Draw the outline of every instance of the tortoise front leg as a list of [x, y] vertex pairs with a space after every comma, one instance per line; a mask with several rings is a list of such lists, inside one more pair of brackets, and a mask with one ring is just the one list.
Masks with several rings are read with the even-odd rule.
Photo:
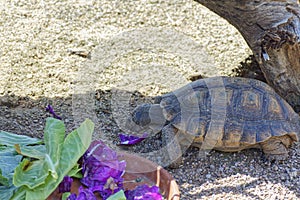
[[182, 162], [182, 155], [185, 151], [191, 144], [191, 140], [187, 139], [186, 134], [183, 133], [170, 124], [169, 124], [162, 129], [162, 147], [158, 150], [146, 153], [141, 156], [143, 156], [160, 165], [164, 167], [178, 168]]
[[165, 148], [166, 150], [165, 162], [169, 164], [167, 165], [172, 168], [178, 168], [179, 166], [182, 162], [182, 151], [178, 135], [179, 133], [178, 129], [177, 129], [170, 124], [168, 125], [162, 129], [162, 148]]
[[182, 154], [191, 146], [193, 139], [193, 138], [177, 129], [173, 126], [170, 124], [168, 125], [162, 129], [162, 140], [163, 148], [166, 148], [167, 160], [166, 160], [169, 164], [168, 166], [172, 168], [178, 168], [182, 162]]

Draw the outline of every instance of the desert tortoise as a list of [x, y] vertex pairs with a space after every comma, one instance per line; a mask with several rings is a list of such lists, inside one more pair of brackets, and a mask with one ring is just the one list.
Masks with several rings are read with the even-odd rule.
[[229, 152], [238, 151], [248, 148], [261, 148], [266, 156], [271, 159], [286, 159], [288, 155], [287, 149], [294, 141], [298, 141], [298, 135], [300, 128], [300, 118], [286, 101], [274, 92], [272, 88], [263, 82], [253, 79], [233, 77], [215, 77], [198, 80], [190, 83], [185, 86], [167, 94], [157, 97], [154, 104], [143, 104], [135, 108], [130, 120], [140, 127], [149, 127], [156, 132], [161, 129], [163, 137], [163, 142], [168, 145], [165, 157], [160, 164], [166, 165], [173, 164], [170, 166], [177, 167], [181, 162], [181, 158], [182, 152], [192, 144], [198, 146], [201, 144], [201, 149], [214, 149]]

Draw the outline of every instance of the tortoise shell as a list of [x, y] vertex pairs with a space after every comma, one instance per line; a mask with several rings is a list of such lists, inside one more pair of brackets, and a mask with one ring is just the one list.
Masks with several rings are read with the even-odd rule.
[[295, 113], [291, 106], [282, 98], [269, 86], [263, 82], [253, 79], [230, 77], [216, 77], [212, 78], [200, 79], [174, 91], [166, 94], [157, 98], [155, 103], [159, 103], [166, 120], [179, 130], [184, 133], [194, 136], [194, 142], [201, 142], [208, 136], [216, 139], [218, 144], [214, 144], [215, 149], [220, 149], [226, 151], [236, 151], [258, 143], [263, 142], [273, 137], [288, 136], [294, 141], [298, 141], [297, 133], [300, 129], [300, 124], [299, 115]]

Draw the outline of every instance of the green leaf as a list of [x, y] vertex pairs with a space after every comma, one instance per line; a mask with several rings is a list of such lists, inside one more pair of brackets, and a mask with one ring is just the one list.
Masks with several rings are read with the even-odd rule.
[[0, 131], [0, 145], [13, 146], [16, 144], [22, 145], [26, 145], [41, 144], [42, 142], [42, 140], [36, 138], [32, 138], [24, 135], [20, 135], [9, 133], [4, 131]]
[[[10, 184], [14, 183], [13, 187], [0, 187], [1, 191], [4, 191], [5, 200], [9, 199], [14, 200], [37, 200], [46, 199], [58, 186], [65, 175], [70, 174], [77, 177], [81, 177], [79, 165], [77, 163], [79, 159], [85, 152], [88, 148], [91, 142], [94, 125], [91, 120], [85, 120], [79, 128], [73, 131], [65, 138], [65, 127], [62, 121], [52, 118], [47, 118], [46, 123], [44, 141], [45, 145], [36, 145], [38, 144], [42, 144], [42, 141], [33, 139], [26, 136], [25, 137], [8, 133], [0, 135], [3, 138], [7, 138], [1, 142], [0, 147], [0, 169], [2, 169], [2, 176], [6, 178], [3, 168], [15, 170], [15, 174], [10, 173]], [[18, 158], [14, 164], [14, 167], [6, 167], [2, 165], [10, 162], [1, 161], [2, 158], [14, 160], [11, 158]], [[21, 162], [22, 155], [26, 158]], [[1, 194], [0, 200], [2, 200], [2, 192], [0, 192]], [[12, 139], [10, 143], [8, 138]], [[17, 155], [17, 151], [20, 155]], [[7, 158], [4, 156], [10, 156]]]
[[47, 178], [48, 174], [48, 168], [46, 163], [42, 160], [31, 161], [27, 159], [23, 159], [23, 160], [18, 166], [15, 170], [14, 176], [13, 179], [13, 184], [17, 187], [25, 186], [29, 188], [30, 189], [32, 189], [45, 183], [45, 179]]
[[34, 151], [34, 147], [14, 145], [16, 149], [16, 151], [30, 158], [38, 158], [38, 160], [31, 161], [25, 158], [20, 165], [16, 169], [13, 178], [13, 182], [15, 186], [19, 187], [23, 185], [31, 189], [44, 184], [49, 172], [54, 179], [57, 179], [58, 177], [55, 164], [58, 166], [59, 158], [61, 151], [61, 146], [63, 145], [65, 134], [65, 127], [62, 121], [52, 118], [47, 118], [46, 123], [44, 139], [45, 147], [40, 147], [36, 146], [36, 150], [40, 150], [42, 152]]
[[13, 156], [17, 154], [14, 148], [13, 147], [1, 146], [0, 144], [0, 157], [5, 156]]
[[19, 155], [15, 155], [13, 156], [1, 156], [0, 159], [0, 167], [2, 176], [8, 178], [12, 177], [14, 170], [18, 165], [20, 162], [22, 158], [23, 157]]
[[[73, 131], [69, 134], [68, 135], [64, 143], [61, 156], [59, 168], [61, 170], [60, 173], [69, 172], [75, 165], [79, 159], [85, 152], [87, 150], [91, 143], [92, 138], [92, 134], [94, 130], [94, 125], [92, 121], [88, 119], [86, 119], [83, 123], [78, 129]], [[72, 163], [66, 161], [72, 161]]]
[[[1, 173], [0, 178], [0, 192], [1, 195], [0, 200], [4, 199], [6, 200], [10, 199], [18, 188], [17, 187], [13, 185], [13, 176], [15, 168], [19, 165], [23, 156], [22, 155], [18, 155], [15, 148], [13, 147], [16, 145], [21, 148], [35, 148], [32, 146], [25, 146], [28, 145], [40, 144], [43, 142], [39, 139], [33, 138], [26, 136], [14, 134], [2, 131], [0, 131], [0, 169]], [[40, 145], [35, 145], [38, 146], [42, 146]]]
[[63, 193], [61, 200], [65, 200], [72, 194], [70, 192], [67, 192]]
[[0, 185], [0, 200], [6, 200], [10, 199], [14, 192], [17, 188], [12, 184], [13, 174], [15, 169], [21, 161], [22, 157], [22, 156], [16, 154], [13, 147], [4, 147], [6, 148], [1, 148], [0, 157], [0, 180], [1, 178]]
[[126, 200], [126, 198], [125, 194], [123, 190], [121, 190], [116, 193], [110, 196], [107, 200]]
[[[79, 159], [85, 152], [88, 148], [91, 142], [94, 125], [92, 121], [88, 119], [83, 122], [79, 128], [73, 131], [65, 138], [61, 136], [65, 132], [61, 130], [64, 126], [57, 122], [61, 120], [50, 119], [52, 120], [47, 120], [48, 125], [46, 125], [46, 129], [45, 134], [53, 134], [58, 137], [54, 137], [49, 135], [45, 137], [47, 137], [47, 142], [45, 141], [47, 151], [49, 158], [45, 158], [44, 163], [47, 163], [47, 169], [52, 173], [54, 169], [57, 172], [57, 178], [50, 174], [44, 181], [44, 183], [34, 188], [26, 188], [26, 200], [38, 200], [45, 199], [57, 188], [59, 184], [63, 179], [77, 163]], [[55, 135], [57, 130], [60, 134]], [[26, 180], [22, 181], [27, 185]], [[55, 129], [56, 131], [52, 131], [51, 129]], [[48, 161], [52, 161], [53, 165]], [[17, 178], [18, 174], [13, 178]], [[53, 147], [57, 147], [54, 150]], [[34, 172], [30, 173], [34, 175]], [[40, 163], [40, 168], [42, 167]]]
[[6, 186], [10, 186], [9, 183], [9, 179], [8, 178], [3, 176], [2, 173], [1, 167], [0, 169], [0, 187], [1, 185]]
[[81, 172], [82, 168], [80, 168], [78, 162], [68, 173], [67, 175], [71, 177], [77, 178], [79, 179], [83, 177]]
[[[11, 185], [10, 187], [2, 186], [0, 186], [0, 200], [7, 200], [11, 199], [14, 193], [14, 192], [17, 188], [15, 186]], [[17, 199], [20, 200], [21, 200], [21, 198]]]
[[46, 150], [45, 145], [41, 145], [27, 146], [21, 146], [17, 144], [15, 146], [14, 144], [15, 150], [15, 151], [19, 153], [19, 154], [24, 156], [27, 157], [38, 159], [43, 159], [46, 153]]
[[13, 195], [10, 199], [11, 200], [25, 200], [26, 196], [26, 190], [27, 190], [25, 186], [21, 186], [23, 187], [16, 188]]
[[48, 168], [48, 170], [53, 178], [56, 179], [58, 178], [58, 176], [55, 165], [52, 160], [48, 154], [45, 154], [45, 163], [47, 164]]
[[58, 166], [61, 153], [62, 146], [64, 142], [65, 136], [65, 126], [63, 122], [63, 121], [55, 119], [56, 118], [47, 118], [46, 123], [46, 125], [44, 133], [44, 141], [46, 149], [46, 151], [49, 155], [49, 156], [52, 161], [54, 165], [54, 166]]

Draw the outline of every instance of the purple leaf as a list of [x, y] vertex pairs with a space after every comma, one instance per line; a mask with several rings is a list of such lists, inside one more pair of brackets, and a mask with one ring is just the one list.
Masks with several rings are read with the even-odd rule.
[[131, 145], [136, 144], [140, 142], [146, 138], [147, 138], [148, 134], [146, 133], [144, 133], [142, 137], [140, 137], [132, 135], [119, 134], [120, 142], [121, 145]]
[[97, 200], [96, 196], [94, 195], [93, 190], [92, 192], [89, 188], [85, 189], [81, 186], [79, 188], [79, 193], [77, 197], [76, 194], [72, 194], [66, 199], [69, 200]]
[[52, 113], [53, 118], [55, 118], [61, 120], [63, 119], [55, 113], [53, 107], [50, 105], [49, 104], [46, 108], [46, 111], [50, 113], [51, 115]]
[[81, 179], [81, 183], [90, 188], [94, 192], [99, 192], [104, 200], [111, 195], [123, 188], [123, 180], [122, 176], [125, 172], [126, 165], [125, 161], [119, 161], [117, 153], [108, 147], [101, 141], [93, 141], [89, 148], [86, 152], [83, 157], [83, 163], [82, 168], [83, 178]]
[[65, 176], [63, 180], [59, 185], [58, 188], [59, 186], [59, 192], [62, 193], [69, 192], [71, 191], [71, 187], [73, 180], [71, 177], [67, 176]]
[[77, 200], [97, 200], [95, 195], [94, 195], [93, 191], [91, 191], [88, 187], [87, 189], [83, 189], [82, 185], [81, 187], [80, 185], [79, 192], [79, 193], [77, 197]]
[[149, 186], [144, 184], [144, 185], [137, 186], [134, 190], [129, 190], [125, 191], [125, 193], [127, 200], [162, 200], [162, 196], [159, 192], [159, 188], [156, 186], [149, 187]]

